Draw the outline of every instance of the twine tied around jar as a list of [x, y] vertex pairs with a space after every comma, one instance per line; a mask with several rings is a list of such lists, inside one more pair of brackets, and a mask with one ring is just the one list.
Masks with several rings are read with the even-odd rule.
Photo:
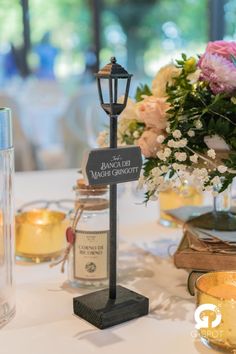
[[67, 228], [66, 233], [66, 237], [68, 244], [68, 245], [65, 250], [63, 258], [57, 261], [50, 264], [50, 267], [53, 267], [59, 264], [61, 264], [61, 272], [64, 273], [65, 269], [65, 264], [68, 259], [70, 252], [74, 244], [76, 236], [76, 228], [81, 217], [83, 213], [84, 209], [84, 204], [82, 204], [80, 203], [77, 208], [71, 226]]
[[65, 264], [74, 245], [76, 237], [76, 229], [84, 211], [98, 211], [103, 210], [109, 207], [109, 203], [107, 199], [102, 197], [96, 197], [102, 194], [107, 190], [105, 186], [100, 186], [96, 188], [91, 186], [86, 186], [86, 189], [83, 185], [82, 195], [82, 199], [81, 197], [77, 202], [76, 200], [75, 207], [76, 211], [72, 223], [72, 225], [67, 228], [66, 233], [66, 238], [68, 245], [65, 250], [64, 255], [61, 259], [50, 264], [50, 267], [53, 267], [61, 263], [61, 272], [64, 273], [65, 268]]

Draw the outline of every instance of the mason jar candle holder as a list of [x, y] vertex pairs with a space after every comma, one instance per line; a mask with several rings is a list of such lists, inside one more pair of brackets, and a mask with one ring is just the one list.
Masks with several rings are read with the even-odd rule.
[[195, 314], [195, 320], [196, 320], [201, 340], [204, 344], [214, 349], [230, 353], [236, 353], [236, 271], [221, 271], [219, 272], [211, 272], [203, 275], [196, 281], [197, 303], [197, 308], [199, 312], [199, 316], [196, 317], [196, 311]]
[[54, 260], [61, 256], [66, 246], [65, 235], [66, 229], [68, 226], [69, 222], [66, 217], [65, 213], [48, 209], [36, 209], [23, 212], [16, 215], [16, 257], [17, 261], [24, 262], [39, 263]]

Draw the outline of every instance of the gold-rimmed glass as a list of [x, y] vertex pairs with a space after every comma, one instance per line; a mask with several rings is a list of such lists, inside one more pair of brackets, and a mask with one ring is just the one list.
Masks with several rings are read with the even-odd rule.
[[43, 208], [31, 209], [23, 212], [19, 212], [16, 216], [16, 258], [18, 262], [28, 262], [39, 263], [56, 259], [61, 256], [66, 246], [65, 232], [69, 224], [66, 213], [60, 211]]
[[201, 312], [201, 320], [207, 319], [208, 323], [206, 328], [203, 327], [199, 328], [199, 333], [203, 343], [217, 350], [220, 350], [229, 353], [236, 353], [236, 271], [221, 271], [219, 272], [211, 272], [203, 275], [196, 281], [197, 307], [204, 305], [214, 305], [215, 308], [219, 313], [221, 317], [220, 323], [215, 326], [214, 321], [216, 318], [216, 312], [209, 309]]

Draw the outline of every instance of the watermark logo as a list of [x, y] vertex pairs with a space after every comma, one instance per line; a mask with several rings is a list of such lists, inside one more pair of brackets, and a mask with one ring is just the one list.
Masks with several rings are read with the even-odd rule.
[[[210, 327], [212, 328], [216, 328], [221, 323], [222, 317], [220, 310], [216, 305], [212, 304], [203, 304], [199, 306], [198, 306], [194, 314], [194, 318], [196, 322], [195, 328], [198, 329], [205, 329]], [[205, 315], [201, 316], [203, 312], [208, 311], [209, 311], [214, 312], [215, 317], [213, 321], [212, 320], [210, 324], [210, 317], [207, 315]]]

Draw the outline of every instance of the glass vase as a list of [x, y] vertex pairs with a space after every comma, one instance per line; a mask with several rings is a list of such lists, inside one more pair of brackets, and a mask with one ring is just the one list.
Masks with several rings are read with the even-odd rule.
[[210, 230], [227, 231], [236, 231], [236, 215], [231, 207], [232, 203], [232, 185], [229, 185], [227, 189], [219, 194], [220, 186], [216, 186], [214, 191], [213, 204], [213, 211], [203, 214], [198, 217], [192, 219], [191, 224], [196, 227]]
[[162, 226], [169, 227], [177, 227], [178, 225], [176, 221], [167, 213], [170, 210], [179, 208], [185, 206], [198, 206], [202, 205], [203, 201], [203, 197], [202, 193], [198, 191], [196, 187], [186, 179], [185, 179], [181, 185], [177, 189], [170, 188], [165, 191], [161, 192], [159, 195], [160, 217], [158, 221]]
[[14, 163], [14, 153], [12, 145], [12, 140], [11, 121], [10, 110], [4, 108], [0, 108], [0, 327], [7, 323], [13, 316], [15, 312], [15, 301], [13, 272], [14, 264], [14, 219], [13, 196], [13, 185]]

